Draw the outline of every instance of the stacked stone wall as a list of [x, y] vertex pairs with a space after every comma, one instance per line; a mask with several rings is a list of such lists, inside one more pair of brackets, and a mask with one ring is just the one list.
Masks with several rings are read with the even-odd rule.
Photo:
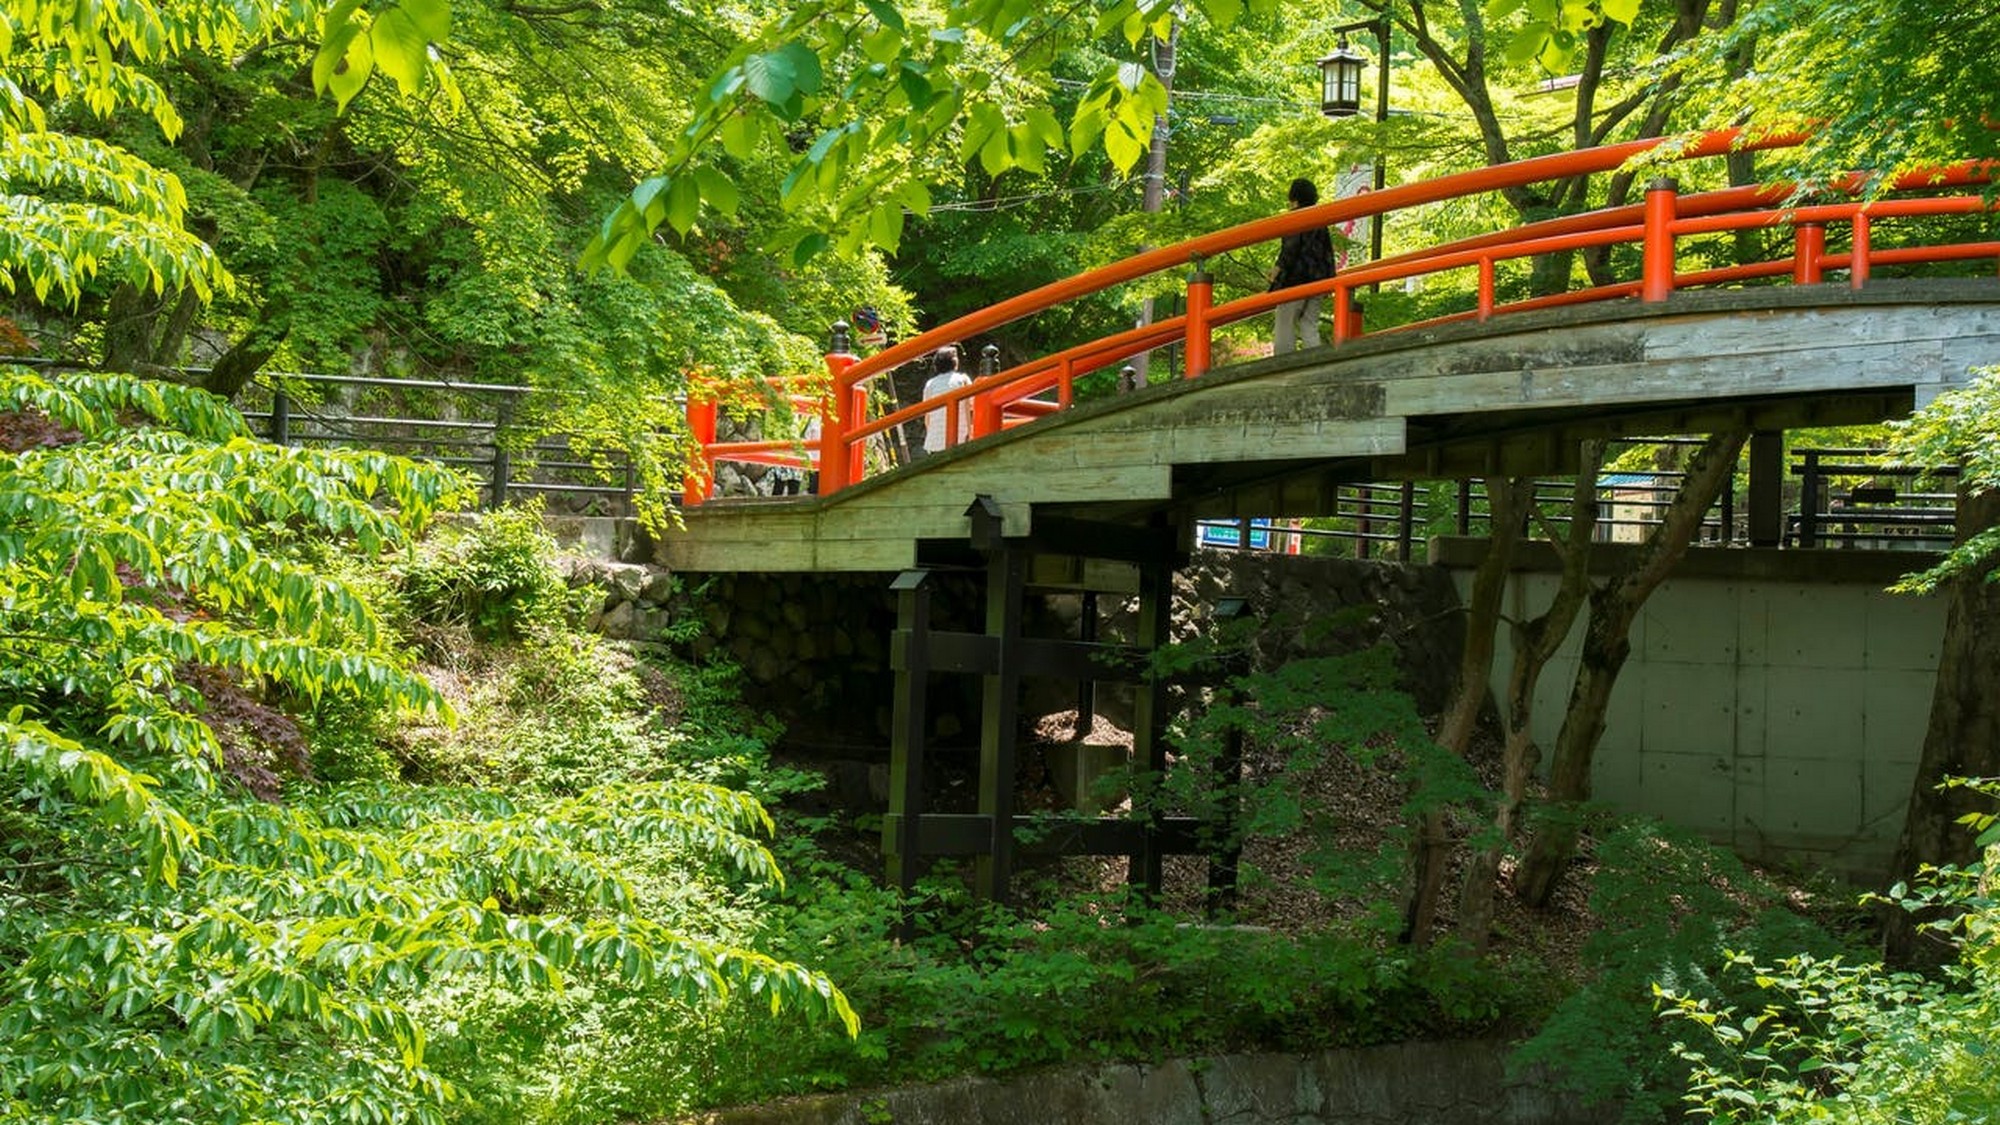
[[[890, 574], [690, 574], [675, 582], [659, 567], [575, 559], [570, 568], [572, 584], [598, 584], [606, 593], [588, 623], [608, 637], [643, 642], [683, 634], [679, 644], [695, 659], [724, 655], [742, 669], [745, 700], [785, 720], [790, 748], [809, 755], [886, 760], [893, 700], [889, 645], [897, 616]], [[1440, 709], [1452, 684], [1463, 629], [1449, 573], [1437, 568], [1378, 562], [1201, 551], [1176, 577], [1174, 635], [1183, 639], [1202, 628], [1217, 598], [1240, 595], [1268, 626], [1258, 659], [1267, 668], [1326, 647], [1326, 639], [1302, 623], [1339, 618], [1332, 641], [1345, 648], [1386, 642], [1396, 648], [1405, 686], [1425, 711]], [[980, 681], [970, 676], [937, 676], [930, 685], [931, 742], [946, 749], [976, 744]], [[934, 620], [941, 629], [981, 631], [984, 600], [979, 576], [947, 573], [934, 578]], [[1032, 595], [1024, 617], [1029, 635], [1075, 638], [1079, 633], [1081, 598], [1074, 594]], [[1074, 706], [1073, 685], [1030, 679], [1024, 713], [1030, 717]], [[1130, 640], [1136, 615], [1135, 601], [1100, 600], [1100, 640]], [[1129, 692], [1100, 691], [1100, 711], [1115, 723], [1129, 723]]]
[[1543, 1075], [1509, 1075], [1504, 1042], [1478, 1041], [1453, 1043], [1411, 1043], [1292, 1056], [1238, 1055], [1138, 1065], [1077, 1066], [1002, 1079], [972, 1078], [872, 1093], [845, 1093], [723, 1111], [692, 1120], [700, 1125], [999, 1125], [1604, 1125], [1619, 1118], [1617, 1108], [1586, 1106], [1556, 1091]]

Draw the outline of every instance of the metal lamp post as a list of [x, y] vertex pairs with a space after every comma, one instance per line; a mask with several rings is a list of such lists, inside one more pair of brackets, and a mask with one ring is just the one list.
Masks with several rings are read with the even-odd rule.
[[[1322, 113], [1331, 118], [1353, 117], [1359, 112], [1362, 75], [1367, 59], [1350, 46], [1347, 36], [1351, 32], [1365, 31], [1375, 35], [1379, 56], [1374, 118], [1380, 124], [1388, 118], [1390, 26], [1388, 16], [1384, 15], [1373, 19], [1346, 24], [1332, 29], [1339, 37], [1335, 50], [1318, 61], [1322, 77]], [[1371, 225], [1370, 261], [1379, 261], [1382, 256], [1383, 216], [1377, 215]], [[1374, 190], [1380, 192], [1386, 185], [1384, 155], [1378, 151], [1374, 166]]]

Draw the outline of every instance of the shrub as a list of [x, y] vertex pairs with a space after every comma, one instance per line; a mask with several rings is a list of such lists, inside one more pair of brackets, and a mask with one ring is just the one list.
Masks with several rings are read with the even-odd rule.
[[433, 626], [463, 626], [481, 640], [519, 639], [561, 624], [575, 607], [575, 600], [553, 565], [556, 544], [543, 525], [538, 503], [493, 510], [460, 522], [441, 525], [396, 568], [397, 585], [411, 619]]

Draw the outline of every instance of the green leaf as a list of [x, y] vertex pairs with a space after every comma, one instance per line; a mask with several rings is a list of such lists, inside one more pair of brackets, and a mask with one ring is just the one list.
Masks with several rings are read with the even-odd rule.
[[[972, 105], [968, 111], [961, 147], [961, 160], [968, 163], [977, 158], [984, 159], [984, 153], [990, 141], [996, 134], [1003, 135], [1006, 129], [1005, 117], [998, 107], [988, 102], [980, 102]], [[989, 168], [989, 175], [998, 170]]]
[[694, 225], [700, 211], [701, 193], [697, 182], [691, 175], [673, 178], [667, 194], [666, 218], [668, 223], [676, 232], [685, 235]]
[[1069, 142], [1072, 155], [1080, 157], [1095, 145], [1105, 129], [1108, 121], [1108, 114], [1102, 103], [1091, 103], [1079, 107], [1072, 121], [1069, 132]]
[[830, 240], [824, 233], [815, 232], [808, 235], [793, 247], [792, 260], [796, 266], [803, 266], [829, 246]]
[[1065, 141], [1064, 131], [1053, 113], [1045, 107], [1037, 106], [1028, 110], [1025, 116], [1025, 122], [1031, 135], [1048, 147], [1061, 149]]
[[1007, 142], [1009, 159], [1012, 164], [1032, 173], [1039, 174], [1045, 170], [1045, 147], [1035, 135], [1031, 126], [1024, 124], [1009, 131]]
[[927, 188], [922, 182], [912, 180], [903, 184], [894, 192], [894, 197], [904, 208], [920, 217], [928, 216], [931, 205], [931, 197]]
[[1209, 21], [1219, 28], [1227, 28], [1233, 24], [1241, 14], [1243, 7], [1242, 0], [1206, 0], [1201, 6]]
[[1545, 26], [1530, 25], [1519, 30], [1510, 38], [1504, 50], [1504, 57], [1509, 64], [1524, 65], [1540, 56], [1549, 42], [1548, 30]]
[[740, 202], [740, 192], [735, 182], [728, 176], [716, 168], [704, 165], [696, 168], [694, 174], [702, 198], [724, 216], [735, 216]]
[[897, 6], [887, 0], [863, 0], [864, 5], [883, 27], [902, 33], [906, 30], [905, 22]]
[[1149, 121], [1142, 132], [1124, 106], [1105, 129], [1103, 139], [1106, 153], [1116, 169], [1122, 173], [1129, 171], [1145, 153], [1150, 142], [1151, 129]]
[[886, 64], [895, 61], [900, 54], [903, 44], [903, 36], [897, 29], [884, 27], [862, 37], [861, 43], [863, 54], [875, 63]]
[[369, 38], [376, 65], [393, 79], [405, 96], [416, 94], [421, 88], [426, 68], [430, 40], [403, 8], [392, 8], [381, 13], [370, 28]]
[[869, 238], [875, 244], [893, 255], [898, 245], [903, 231], [905, 219], [903, 208], [899, 203], [892, 201], [875, 208], [869, 215]]
[[402, 0], [401, 8], [432, 43], [445, 43], [450, 37], [451, 9], [449, 0]]
[[725, 152], [741, 161], [750, 158], [755, 152], [761, 130], [758, 122], [748, 112], [739, 111], [724, 119], [720, 127], [721, 139]]
[[327, 90], [334, 96], [337, 109], [342, 112], [352, 100], [363, 89], [374, 69], [372, 46], [372, 36], [356, 35], [348, 44], [345, 54], [335, 67], [327, 82]]
[[906, 63], [897, 76], [897, 82], [905, 98], [913, 110], [921, 111], [928, 107], [936, 96], [936, 90], [925, 73], [914, 64]]
[[1011, 167], [1013, 162], [1010, 144], [1010, 134], [1003, 121], [1001, 128], [991, 133], [983, 144], [978, 153], [981, 164], [989, 176], [996, 176]]
[[799, 88], [799, 77], [794, 56], [786, 48], [776, 51], [752, 54], [744, 60], [743, 67], [747, 88], [752, 95], [772, 105], [783, 105], [791, 99]]

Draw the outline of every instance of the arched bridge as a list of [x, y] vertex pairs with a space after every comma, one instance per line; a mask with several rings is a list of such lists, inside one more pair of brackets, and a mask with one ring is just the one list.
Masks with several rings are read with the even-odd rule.
[[[898, 570], [918, 564], [921, 544], [967, 541], [973, 496], [1010, 539], [1058, 526], [1090, 527], [1218, 517], [1321, 515], [1341, 482], [1559, 472], [1570, 466], [1578, 439], [1743, 428], [1766, 432], [1895, 418], [2000, 356], [2000, 281], [1985, 167], [1964, 165], [1906, 177], [1869, 197], [1851, 180], [1803, 204], [1785, 183], [1690, 190], [1724, 174], [1720, 157], [1743, 148], [1782, 148], [1798, 138], [1745, 139], [1728, 132], [1699, 137], [1666, 159], [1651, 140], [1497, 166], [1288, 213], [1148, 253], [1001, 303], [868, 357], [829, 356], [830, 385], [800, 395], [824, 420], [810, 451], [790, 440], [716, 441], [714, 405], [693, 404], [689, 417], [709, 472], [718, 459], [821, 467], [818, 497], [707, 500], [701, 472], [690, 478], [684, 528], [659, 543], [660, 560], [685, 571]], [[1540, 222], [1370, 262], [1313, 285], [1216, 304], [1202, 259], [1314, 227], [1381, 215], [1415, 226], [1427, 207], [1652, 159], [1682, 180], [1656, 179], [1641, 202]], [[1192, 263], [1186, 313], [982, 377], [948, 397], [897, 410], [868, 391], [899, 364], [1080, 296]], [[1327, 347], [1211, 367], [1217, 330], [1306, 295], [1328, 296], [1335, 331]], [[1370, 332], [1363, 327], [1357, 293], [1414, 278], [1461, 287], [1470, 307], [1446, 317]], [[1071, 401], [1077, 379], [1166, 344], [1182, 347], [1187, 379], [1093, 402]], [[963, 400], [972, 424], [946, 451], [899, 468], [879, 469], [869, 447], [894, 428], [941, 406], [954, 432]], [[1522, 297], [1533, 263], [1596, 254], [1588, 282]]]

